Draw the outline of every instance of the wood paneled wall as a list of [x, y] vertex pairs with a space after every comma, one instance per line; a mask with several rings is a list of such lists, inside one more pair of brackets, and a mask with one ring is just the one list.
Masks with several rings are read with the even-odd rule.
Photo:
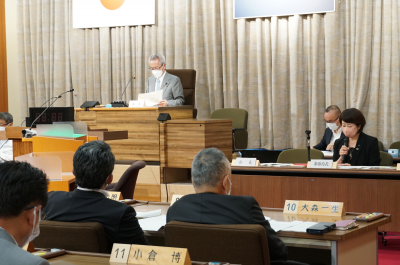
[[5, 0], [0, 0], [0, 112], [7, 111], [8, 111], [8, 93], [7, 72], [7, 63], [6, 40], [6, 33], [5, 6]]

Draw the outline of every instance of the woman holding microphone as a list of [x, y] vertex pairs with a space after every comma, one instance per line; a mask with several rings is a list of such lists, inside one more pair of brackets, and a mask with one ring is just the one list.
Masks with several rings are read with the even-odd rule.
[[335, 141], [334, 148], [333, 161], [337, 161], [339, 165], [356, 166], [379, 166], [381, 161], [377, 138], [368, 135], [362, 132], [366, 122], [364, 115], [357, 108], [351, 108], [343, 111], [340, 117], [340, 122], [342, 126], [342, 131], [345, 136]]

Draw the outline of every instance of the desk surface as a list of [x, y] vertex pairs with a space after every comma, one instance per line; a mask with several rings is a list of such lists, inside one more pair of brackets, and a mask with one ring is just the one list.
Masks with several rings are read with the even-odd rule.
[[[387, 224], [391, 222], [391, 215], [385, 215], [385, 216], [376, 220], [369, 222], [358, 221], [359, 227], [345, 231], [337, 230], [332, 231], [323, 235], [316, 235], [299, 232], [295, 232], [279, 231], [277, 236], [284, 237], [299, 238], [319, 240], [341, 241], [349, 239], [372, 230], [376, 229], [380, 226]], [[324, 222], [335, 222], [341, 220], [348, 220], [353, 218], [361, 213], [349, 213], [345, 216], [341, 217], [321, 216], [309, 215], [283, 214], [283, 209], [262, 208], [264, 215], [269, 217], [273, 220], [280, 221], [293, 221], [297, 220], [301, 221]], [[139, 202], [138, 204], [131, 204], [137, 212], [145, 212], [160, 209], [162, 214], [166, 214], [169, 207], [169, 203], [155, 203], [151, 202], [147, 203], [143, 202]]]

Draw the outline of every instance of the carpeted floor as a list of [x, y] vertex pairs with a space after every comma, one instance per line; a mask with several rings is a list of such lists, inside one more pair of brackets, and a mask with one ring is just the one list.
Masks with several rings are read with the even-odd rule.
[[[385, 246], [383, 245], [381, 240], [381, 236], [378, 236], [378, 243], [379, 241], [378, 249], [378, 253], [379, 265], [399, 265], [400, 263], [400, 233], [392, 232], [387, 232], [387, 236], [385, 238], [387, 239], [387, 245]], [[397, 235], [395, 236], [388, 236], [389, 235]]]

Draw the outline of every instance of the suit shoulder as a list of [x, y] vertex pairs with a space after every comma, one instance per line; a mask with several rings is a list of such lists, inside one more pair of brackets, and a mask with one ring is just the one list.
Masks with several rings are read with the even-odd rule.
[[21, 264], [26, 265], [42, 265], [49, 264], [47, 261], [40, 257], [35, 256], [19, 247], [18, 246], [7, 241], [3, 239], [0, 239], [0, 244], [2, 251], [0, 255], [0, 259], [7, 264], [13, 264], [17, 265]]
[[180, 82], [180, 78], [177, 76], [173, 75], [169, 73], [168, 73], [170, 77], [171, 80], [179, 80]]
[[51, 198], [55, 198], [59, 197], [66, 196], [70, 193], [69, 192], [61, 191], [52, 191], [48, 193], [48, 197]]

